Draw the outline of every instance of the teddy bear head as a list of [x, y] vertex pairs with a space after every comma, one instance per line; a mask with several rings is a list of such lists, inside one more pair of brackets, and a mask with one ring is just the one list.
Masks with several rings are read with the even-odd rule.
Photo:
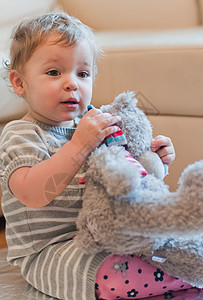
[[121, 129], [124, 133], [127, 139], [128, 147], [129, 152], [135, 157], [138, 157], [147, 151], [151, 150], [152, 131], [152, 127], [148, 119], [142, 110], [138, 108], [137, 103], [134, 92], [124, 92], [118, 95], [115, 99], [113, 103], [108, 105], [104, 105], [100, 108], [103, 112], [107, 112], [113, 115], [120, 115], [122, 120], [122, 121], [117, 124]]

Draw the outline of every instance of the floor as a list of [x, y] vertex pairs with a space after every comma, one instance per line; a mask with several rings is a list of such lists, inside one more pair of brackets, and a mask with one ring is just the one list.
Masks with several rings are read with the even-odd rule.
[[4, 221], [1, 217], [0, 220], [0, 249], [4, 248], [8, 248], [7, 247], [5, 236], [5, 230]]

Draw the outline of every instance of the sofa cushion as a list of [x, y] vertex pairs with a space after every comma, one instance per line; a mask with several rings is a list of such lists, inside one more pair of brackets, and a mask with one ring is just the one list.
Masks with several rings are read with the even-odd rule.
[[132, 0], [85, 0], [58, 0], [69, 13], [77, 17], [89, 26], [96, 30], [128, 30], [151, 29], [155, 29], [160, 28], [164, 29], [169, 28], [181, 28], [191, 26], [195, 26], [199, 23], [199, 18], [197, 2], [196, 0]]
[[196, 28], [159, 31], [147, 31], [107, 32], [102, 32], [96, 33], [99, 45], [104, 49], [104, 55], [100, 58], [93, 96], [93, 104], [97, 107], [111, 102], [114, 97], [125, 90], [131, 90], [135, 91], [144, 105], [152, 109], [149, 113], [169, 115], [203, 116], [203, 107], [202, 103], [203, 87], [202, 83], [203, 65], [203, 27]]

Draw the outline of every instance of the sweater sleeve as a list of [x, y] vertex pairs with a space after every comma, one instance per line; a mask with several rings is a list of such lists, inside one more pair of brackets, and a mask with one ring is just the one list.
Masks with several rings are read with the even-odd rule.
[[1, 136], [0, 141], [0, 173], [1, 183], [7, 188], [9, 188], [8, 184], [11, 174], [16, 170], [22, 167], [30, 167], [50, 157], [48, 149], [48, 144], [46, 140], [46, 137], [41, 129], [35, 124], [29, 123], [22, 120], [14, 121], [7, 124], [4, 129]]

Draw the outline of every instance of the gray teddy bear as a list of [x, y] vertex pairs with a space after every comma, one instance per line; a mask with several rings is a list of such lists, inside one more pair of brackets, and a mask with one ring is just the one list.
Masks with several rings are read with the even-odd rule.
[[137, 101], [133, 92], [127, 92], [119, 95], [111, 105], [101, 106], [102, 111], [121, 116], [122, 122], [118, 124], [126, 137], [128, 150], [133, 157], [138, 160], [147, 171], [148, 175], [142, 175], [137, 165], [126, 158], [126, 149], [119, 145], [108, 146], [104, 143], [92, 153], [87, 161], [86, 188], [83, 198], [83, 207], [79, 214], [77, 224], [79, 231], [74, 241], [88, 253], [94, 253], [102, 251], [117, 254], [135, 254], [152, 265], [161, 269], [170, 275], [180, 278], [196, 287], [203, 288], [203, 160], [191, 164], [184, 170], [179, 180], [179, 186], [176, 192], [169, 192], [168, 187], [162, 180], [165, 174], [164, 167], [158, 155], [150, 150], [152, 135], [152, 127], [146, 116], [137, 106]]

